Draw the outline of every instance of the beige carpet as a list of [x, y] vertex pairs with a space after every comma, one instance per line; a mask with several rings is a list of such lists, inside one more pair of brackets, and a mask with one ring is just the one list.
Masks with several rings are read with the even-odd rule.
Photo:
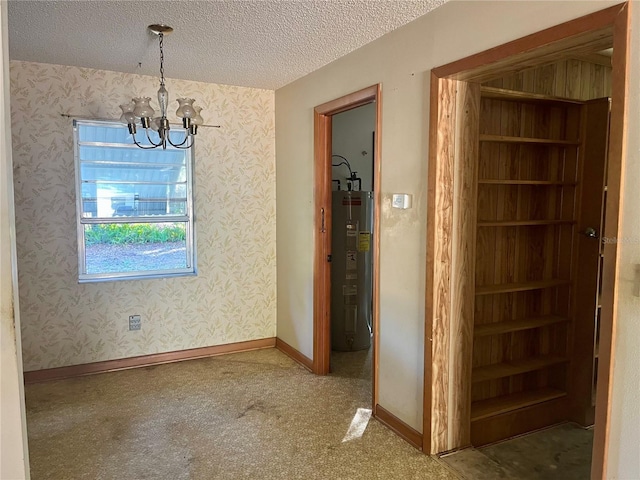
[[[458, 479], [440, 460], [423, 455], [374, 419], [369, 421], [362, 435], [352, 423], [354, 416], [366, 420], [366, 409], [370, 409], [371, 389], [368, 378], [362, 378], [363, 364], [350, 365], [349, 354], [336, 359], [336, 365], [347, 366], [326, 377], [314, 376], [275, 349], [257, 351], [27, 386], [26, 391], [32, 479], [107, 479], [112, 480], [169, 479]], [[366, 363], [368, 356], [361, 354], [355, 355]], [[352, 439], [344, 442], [347, 431]]]

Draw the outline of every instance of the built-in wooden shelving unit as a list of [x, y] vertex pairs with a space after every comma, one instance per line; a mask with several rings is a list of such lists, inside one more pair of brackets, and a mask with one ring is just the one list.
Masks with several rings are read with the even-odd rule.
[[[570, 348], [572, 309], [574, 246], [578, 216], [578, 203], [583, 112], [583, 102], [482, 86], [481, 92], [477, 192], [475, 267], [474, 339], [471, 381], [471, 439], [475, 446], [522, 433], [520, 421], [525, 410], [540, 420], [538, 428], [563, 416], [568, 407]], [[486, 428], [494, 417], [503, 428]]]

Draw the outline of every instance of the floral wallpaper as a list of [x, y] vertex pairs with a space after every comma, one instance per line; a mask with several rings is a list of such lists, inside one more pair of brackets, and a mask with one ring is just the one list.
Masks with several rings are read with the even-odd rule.
[[[11, 102], [19, 280], [24, 370], [28, 371], [272, 337], [276, 328], [275, 183], [274, 91], [169, 79], [166, 84], [171, 95], [193, 97], [203, 108], [204, 124], [220, 124], [222, 128], [199, 128], [196, 146], [194, 202], [196, 218], [198, 276], [79, 284], [78, 280], [72, 117], [118, 119], [120, 105], [136, 95], [155, 97], [157, 78], [66, 66], [11, 61]], [[142, 315], [142, 330], [128, 331], [128, 316], [134, 314]]]

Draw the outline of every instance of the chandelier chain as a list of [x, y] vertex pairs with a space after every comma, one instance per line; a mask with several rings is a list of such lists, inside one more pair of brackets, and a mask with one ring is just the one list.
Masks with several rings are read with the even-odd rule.
[[164, 71], [164, 61], [163, 42], [163, 38], [164, 36], [161, 32], [159, 35], [160, 57], [160, 67], [161, 85], [165, 86]]

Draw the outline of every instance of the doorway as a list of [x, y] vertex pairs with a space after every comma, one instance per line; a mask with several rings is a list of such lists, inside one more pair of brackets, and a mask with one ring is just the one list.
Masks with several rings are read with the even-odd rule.
[[[345, 255], [355, 255], [351, 264], [355, 269], [358, 264], [366, 261], [370, 266], [370, 299], [363, 300], [370, 303], [370, 321], [366, 326], [357, 320], [364, 317], [351, 304], [359, 287], [359, 273], [349, 269], [349, 262], [340, 269], [343, 279], [344, 294], [341, 299], [341, 311], [335, 313], [344, 321], [351, 317], [351, 327], [357, 322], [356, 328], [348, 328], [334, 334], [334, 341], [338, 341], [342, 350], [365, 347], [370, 340], [371, 363], [372, 403], [374, 414], [377, 397], [377, 336], [378, 326], [379, 256], [378, 252], [380, 197], [378, 185], [380, 176], [380, 85], [375, 85], [316, 107], [314, 113], [315, 171], [314, 195], [315, 199], [314, 264], [314, 345], [313, 372], [319, 375], [327, 375], [331, 369], [332, 304], [333, 220], [333, 198], [339, 198], [341, 208], [346, 207], [349, 215], [341, 222], [345, 228], [350, 227], [350, 232], [344, 231], [344, 241], [354, 241], [353, 248], [343, 251], [340, 261], [344, 263]], [[345, 155], [334, 149], [332, 128], [334, 117], [345, 112], [353, 112], [364, 105], [373, 113], [374, 132], [368, 145]], [[370, 204], [373, 211], [369, 224], [372, 228], [364, 226], [367, 222], [363, 219], [356, 220], [350, 207], [360, 207], [369, 200], [363, 198], [363, 187], [371, 187]], [[370, 163], [371, 167], [360, 170], [367, 178], [358, 175], [356, 165]], [[359, 222], [365, 222], [362, 229]], [[355, 330], [362, 334], [355, 335]]]
[[[473, 444], [472, 419], [485, 420], [484, 430], [503, 438], [571, 419], [567, 412], [576, 399], [571, 376], [582, 360], [576, 356], [576, 319], [577, 257], [580, 219], [563, 215], [567, 202], [561, 201], [557, 226], [548, 228], [564, 230], [572, 250], [558, 251], [553, 268], [561, 273], [557, 276], [500, 282], [500, 289], [478, 286], [476, 254], [477, 242], [483, 238], [479, 228], [541, 229], [541, 225], [523, 225], [520, 218], [513, 218], [510, 226], [501, 224], [502, 219], [479, 219], [476, 203], [480, 204], [478, 179], [485, 179], [484, 190], [499, 188], [513, 192], [537, 189], [531, 182], [546, 182], [543, 188], [563, 190], [558, 196], [566, 200], [571, 194], [578, 205], [582, 174], [577, 174], [575, 183], [566, 178], [500, 177], [479, 176], [478, 158], [487, 144], [536, 144], [525, 149], [541, 149], [544, 142], [534, 137], [514, 140], [514, 135], [480, 131], [488, 125], [481, 122], [488, 83], [529, 69], [542, 68], [569, 58], [587, 56], [613, 48], [611, 85], [612, 95], [607, 169], [606, 222], [603, 238], [617, 235], [621, 171], [623, 159], [628, 23], [627, 4], [610, 8], [433, 70], [431, 88], [430, 145], [428, 216], [424, 431], [424, 449], [429, 453], [444, 453]], [[473, 351], [478, 331], [473, 325], [478, 309], [478, 299], [491, 295], [522, 295], [535, 289], [550, 289], [553, 299], [565, 295], [566, 326], [534, 325], [542, 329], [566, 329], [564, 336], [557, 334], [552, 337], [562, 343], [566, 356], [536, 355], [520, 363], [500, 360], [495, 364], [479, 365]], [[600, 323], [592, 478], [601, 478], [606, 457], [604, 441], [607, 429], [611, 339], [615, 322], [614, 299], [616, 292], [617, 257], [615, 244], [605, 244], [603, 248], [600, 309]], [[537, 379], [546, 378], [543, 388], [514, 390], [519, 402], [509, 395], [497, 395], [482, 419], [472, 407], [472, 399], [478, 392], [473, 388], [479, 383], [509, 378], [511, 383], [531, 384], [533, 370], [538, 371]], [[584, 147], [584, 125], [579, 122], [562, 126], [564, 138], [550, 132], [544, 151], [562, 149], [561, 158], [580, 157]], [[565, 118], [582, 119], [583, 106], [576, 109], [567, 102]], [[517, 90], [508, 101], [530, 103], [535, 94], [518, 97]], [[533, 243], [539, 245], [562, 238], [541, 234]], [[510, 259], [516, 258], [494, 247], [495, 251]], [[516, 210], [523, 197], [515, 192]], [[485, 327], [480, 333], [494, 336]], [[549, 104], [543, 97], [533, 101]], [[547, 128], [554, 122], [543, 121]], [[570, 135], [572, 129], [581, 135]]]
[[373, 291], [372, 262], [372, 238], [374, 212], [373, 197], [374, 192], [373, 173], [376, 159], [374, 144], [375, 134], [376, 106], [373, 102], [331, 116], [332, 126], [332, 153], [331, 256], [331, 353], [330, 366], [332, 375], [363, 380], [364, 388], [370, 391], [372, 364], [372, 295]]

